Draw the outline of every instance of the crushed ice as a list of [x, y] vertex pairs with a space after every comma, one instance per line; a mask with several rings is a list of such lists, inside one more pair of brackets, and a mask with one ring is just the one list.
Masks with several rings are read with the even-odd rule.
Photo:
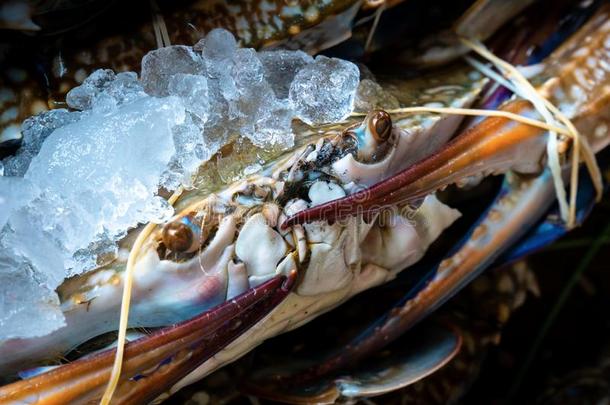
[[226, 30], [213, 30], [195, 46], [172, 46], [152, 51], [143, 58], [140, 80], [134, 72], [117, 73], [102, 69], [95, 71], [80, 85], [67, 94], [66, 101], [71, 110], [52, 110], [26, 120], [22, 125], [23, 143], [17, 154], [0, 161], [0, 339], [43, 336], [65, 324], [55, 289], [67, 277], [91, 270], [103, 259], [116, 253], [116, 242], [139, 223], [163, 221], [173, 215], [173, 209], [157, 194], [160, 187], [172, 191], [182, 184], [188, 186], [198, 167], [213, 156], [220, 148], [239, 137], [244, 137], [260, 148], [285, 148], [293, 145], [292, 119], [312, 124], [342, 120], [352, 112], [359, 80], [359, 69], [350, 62], [322, 56], [314, 58], [300, 51], [257, 51], [238, 48], [234, 37]]

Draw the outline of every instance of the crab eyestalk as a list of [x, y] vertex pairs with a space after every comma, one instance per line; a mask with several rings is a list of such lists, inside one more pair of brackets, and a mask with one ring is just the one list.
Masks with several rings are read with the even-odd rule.
[[356, 159], [363, 163], [368, 163], [377, 161], [383, 158], [391, 146], [392, 124], [391, 116], [387, 112], [380, 110], [376, 110], [369, 113], [362, 123], [347, 129], [344, 133], [344, 136], [352, 137], [357, 146]]
[[[298, 224], [321, 220], [333, 222], [357, 214], [366, 214], [378, 212], [388, 207], [415, 201], [437, 190], [471, 176], [499, 173], [512, 169], [528, 173], [536, 172], [540, 170], [548, 134], [542, 129], [501, 117], [490, 117], [460, 135], [440, 150], [399, 173], [368, 188], [342, 198], [296, 213], [282, 224], [283, 228]], [[521, 100], [509, 103], [502, 109], [507, 112], [531, 117], [535, 114], [529, 102]]]

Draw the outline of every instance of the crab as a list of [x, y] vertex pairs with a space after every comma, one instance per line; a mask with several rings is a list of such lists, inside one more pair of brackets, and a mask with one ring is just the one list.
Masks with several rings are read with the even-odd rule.
[[[125, 350], [117, 386], [111, 399], [117, 403], [144, 403], [162, 399], [245, 355], [268, 339], [301, 326], [345, 303], [363, 291], [401, 280], [411, 272], [416, 275], [396, 305], [372, 325], [364, 328], [345, 344], [311, 361], [257, 369], [246, 377], [242, 390], [257, 396], [292, 403], [328, 403], [383, 394], [419, 381], [448, 363], [460, 350], [463, 335], [453, 327], [442, 325], [425, 332], [432, 338], [413, 341], [411, 354], [366, 371], [351, 369], [423, 320], [490, 265], [519, 258], [569, 230], [553, 218], [554, 178], [545, 161], [550, 128], [498, 115], [468, 122], [461, 114], [410, 113], [407, 108], [416, 104], [455, 109], [482, 107], [531, 118], [537, 114], [530, 100], [495, 89], [489, 79], [455, 59], [467, 52], [465, 46], [449, 40], [446, 52], [427, 54], [415, 63], [447, 67], [412, 78], [378, 76], [382, 97], [344, 122], [298, 127], [297, 146], [273, 157], [261, 171], [228, 184], [218, 180], [186, 191], [175, 201], [176, 215], [165, 224], [144, 226], [121, 242], [121, 248], [132, 251], [129, 257], [118, 257], [88, 273], [66, 281], [59, 290], [67, 326], [40, 338], [8, 340], [0, 343], [0, 370], [5, 377], [50, 362], [60, 355], [79, 353], [72, 362], [29, 372], [27, 378], [0, 387], [2, 403], [87, 403], [101, 400], [112, 374], [117, 348], [103, 346], [103, 338], [118, 328], [123, 288], [133, 280], [129, 326], [134, 333]], [[592, 13], [561, 46], [549, 53], [546, 38], [528, 39], [548, 52], [531, 79], [538, 93], [562, 111], [585, 138], [560, 138], [564, 174], [571, 170], [567, 155], [578, 145], [600, 153], [607, 145], [610, 49], [610, 6], [591, 5]], [[271, 38], [268, 45], [289, 33], [291, 44], [325, 37], [329, 18], [351, 21], [362, 4], [358, 2], [333, 2], [327, 19], [320, 14], [299, 28]], [[441, 190], [452, 185], [454, 195], [467, 194], [489, 174], [505, 176], [497, 195], [478, 215], [463, 215], [450, 204], [458, 199]], [[485, 38], [492, 34], [467, 23], [499, 2], [477, 2], [462, 18], [458, 31]], [[592, 184], [582, 181], [574, 219], [581, 221], [595, 198]], [[467, 231], [446, 250], [436, 248], [448, 231], [468, 220]], [[223, 151], [225, 159], [232, 157], [244, 167], [253, 158], [236, 145]], [[523, 63], [525, 46], [509, 57]], [[520, 2], [506, 16], [516, 14], [531, 2]], [[84, 344], [94, 341], [103, 347], [97, 351]], [[200, 174], [220, 169], [210, 164]], [[326, 39], [310, 49], [328, 46]], [[508, 17], [494, 23], [499, 27]]]

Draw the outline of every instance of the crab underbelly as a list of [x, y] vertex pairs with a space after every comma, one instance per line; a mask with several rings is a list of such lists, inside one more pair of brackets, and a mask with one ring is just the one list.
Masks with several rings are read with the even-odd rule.
[[290, 293], [283, 302], [259, 323], [200, 366], [175, 385], [167, 395], [171, 395], [180, 389], [201, 379], [218, 369], [238, 359], [268, 339], [295, 329], [309, 322], [315, 318], [337, 307], [358, 293], [381, 284], [388, 280], [390, 272], [380, 267], [373, 265], [366, 265], [360, 275], [355, 278], [353, 283], [346, 286], [341, 289], [317, 295], [301, 295], [297, 293]]
[[[419, 261], [432, 242], [460, 216], [459, 212], [438, 201], [434, 195], [430, 195], [424, 201], [418, 213], [407, 220], [398, 212], [393, 213], [393, 221], [384, 222], [377, 218], [359, 244], [359, 263], [349, 283], [340, 288], [320, 294], [300, 294], [298, 288], [259, 323], [200, 366], [175, 385], [168, 393], [170, 395], [185, 386], [197, 381], [223, 366], [236, 360], [270, 338], [297, 328], [340, 305], [356, 294], [387, 282], [394, 278], [398, 272]], [[366, 244], [377, 250], [373, 255], [371, 249], [363, 249]]]

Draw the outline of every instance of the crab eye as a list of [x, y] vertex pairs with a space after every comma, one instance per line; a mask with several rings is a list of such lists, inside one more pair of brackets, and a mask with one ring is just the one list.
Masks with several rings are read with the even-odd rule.
[[194, 226], [187, 217], [186, 217], [173, 221], [165, 225], [162, 231], [162, 238], [163, 242], [168, 249], [175, 252], [187, 252], [196, 250], [198, 247], [198, 240]]
[[378, 141], [384, 141], [388, 139], [391, 133], [392, 123], [390, 115], [387, 112], [379, 110], [381, 111], [375, 111], [371, 120], [370, 121], [370, 130], [374, 138]]

